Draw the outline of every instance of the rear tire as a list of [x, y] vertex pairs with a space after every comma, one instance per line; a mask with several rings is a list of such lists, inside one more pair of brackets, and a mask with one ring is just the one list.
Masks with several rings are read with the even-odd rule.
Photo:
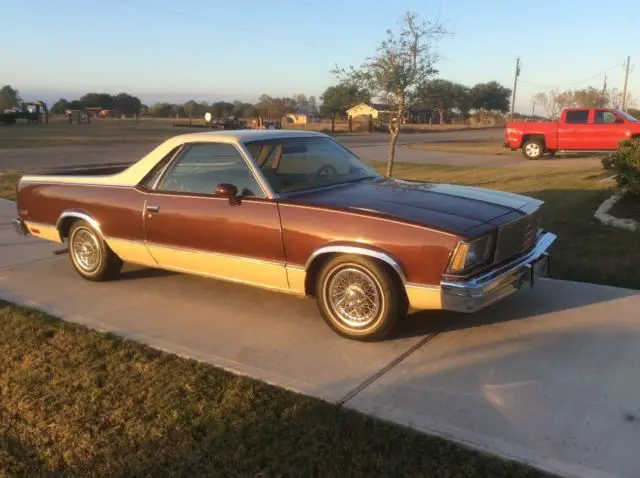
[[544, 155], [545, 151], [545, 146], [543, 141], [539, 139], [528, 139], [522, 146], [522, 153], [525, 158], [531, 160], [538, 160]]
[[339, 335], [355, 340], [364, 341], [376, 341], [387, 337], [391, 332], [397, 320], [407, 314], [406, 296], [392, 275], [384, 265], [373, 259], [356, 255], [341, 255], [329, 260], [321, 269], [316, 284], [316, 299], [318, 307], [326, 323]]
[[87, 221], [79, 220], [73, 223], [69, 232], [69, 255], [74, 269], [84, 278], [91, 281], [103, 281], [111, 279], [117, 276], [121, 271], [123, 264], [122, 260], [112, 251], [99, 234]]

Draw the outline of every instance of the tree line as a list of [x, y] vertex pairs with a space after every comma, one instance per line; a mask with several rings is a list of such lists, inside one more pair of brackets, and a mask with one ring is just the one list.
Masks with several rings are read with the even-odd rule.
[[[620, 108], [623, 103], [623, 92], [616, 88], [609, 89], [603, 88], [597, 88], [590, 86], [580, 89], [561, 91], [555, 89], [545, 92], [541, 92], [534, 95], [533, 100], [536, 105], [540, 105], [546, 112], [549, 119], [557, 119], [562, 109], [567, 108], [586, 108], [591, 107], [602, 108], [606, 107], [615, 108]], [[627, 110], [633, 116], [638, 117], [639, 110], [631, 108]], [[627, 93], [626, 104], [628, 105], [633, 103], [633, 99], [629, 93]]]
[[[472, 111], [480, 113], [492, 112], [507, 113], [509, 109], [511, 90], [494, 81], [483, 83], [478, 83], [471, 87], [455, 82], [439, 78], [423, 79], [407, 96], [405, 100], [405, 107], [409, 110], [427, 109], [436, 112], [440, 123], [444, 123], [446, 119], [455, 112], [463, 119], [468, 119]], [[336, 85], [328, 87], [321, 97], [322, 101], [321, 111], [324, 116], [331, 116], [335, 114], [344, 116], [349, 108], [361, 102], [371, 102], [372, 98], [371, 91], [347, 80]]]
[[[128, 116], [137, 115], [150, 115], [156, 117], [201, 117], [207, 112], [218, 118], [234, 117], [239, 118], [251, 118], [260, 116], [273, 119], [282, 117], [299, 110], [324, 117], [345, 117], [348, 109], [362, 102], [370, 102], [374, 99], [371, 91], [363, 86], [359, 86], [347, 80], [326, 88], [321, 97], [322, 102], [319, 106], [315, 97], [302, 94], [276, 97], [265, 94], [260, 95], [257, 102], [253, 103], [238, 100], [209, 102], [192, 99], [184, 103], [158, 102], [150, 106], [143, 104], [138, 97], [125, 93], [114, 95], [106, 93], [88, 93], [75, 100], [60, 99], [51, 108], [52, 114], [63, 114], [68, 110], [77, 110], [92, 107], [98, 107], [109, 110], [116, 110]], [[437, 112], [441, 124], [455, 111], [463, 118], [468, 118], [472, 111], [491, 111], [504, 113], [508, 111], [511, 90], [494, 81], [486, 83], [479, 83], [471, 87], [443, 79], [429, 79], [417, 86], [414, 93], [407, 103], [407, 107], [418, 109], [427, 109]]]

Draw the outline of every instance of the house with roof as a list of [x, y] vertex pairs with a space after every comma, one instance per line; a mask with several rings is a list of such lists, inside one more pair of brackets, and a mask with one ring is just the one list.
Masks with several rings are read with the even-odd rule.
[[315, 106], [309, 105], [300, 105], [291, 113], [286, 116], [287, 121], [294, 124], [304, 124], [311, 123], [319, 121], [320, 117], [319, 111]]
[[348, 109], [346, 112], [349, 118], [355, 118], [361, 116], [372, 116], [374, 120], [382, 120], [386, 116], [393, 112], [393, 107], [390, 105], [378, 103], [374, 103], [362, 102]]

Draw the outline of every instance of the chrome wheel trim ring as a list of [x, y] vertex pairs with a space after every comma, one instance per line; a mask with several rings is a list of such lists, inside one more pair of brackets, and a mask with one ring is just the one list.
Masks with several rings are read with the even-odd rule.
[[85, 274], [93, 274], [99, 269], [102, 263], [102, 252], [99, 240], [95, 233], [87, 227], [80, 227], [74, 230], [69, 249], [75, 265]]
[[375, 278], [361, 268], [349, 265], [333, 271], [327, 281], [325, 292], [326, 301], [335, 319], [343, 325], [351, 329], [363, 329], [369, 327], [378, 320], [384, 307], [384, 299], [381, 286]]
[[530, 143], [526, 145], [525, 150], [527, 156], [531, 157], [535, 157], [539, 155], [540, 153], [540, 148], [538, 144], [534, 143]]

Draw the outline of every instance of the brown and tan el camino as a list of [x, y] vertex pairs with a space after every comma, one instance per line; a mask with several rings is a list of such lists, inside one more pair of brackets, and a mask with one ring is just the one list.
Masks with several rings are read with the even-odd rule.
[[353, 339], [373, 340], [385, 337], [408, 309], [443, 309], [471, 313], [492, 304], [548, 272], [548, 249], [557, 237], [538, 228], [542, 202], [533, 198], [477, 188], [402, 181], [382, 177], [332, 138], [315, 132], [246, 131], [185, 134], [166, 141], [130, 167], [114, 171], [56, 173], [24, 176], [18, 185], [18, 218], [14, 221], [17, 232], [66, 244], [73, 267], [85, 279], [99, 281], [116, 277], [125, 262], [232, 281], [315, 298], [324, 319], [337, 333]]

